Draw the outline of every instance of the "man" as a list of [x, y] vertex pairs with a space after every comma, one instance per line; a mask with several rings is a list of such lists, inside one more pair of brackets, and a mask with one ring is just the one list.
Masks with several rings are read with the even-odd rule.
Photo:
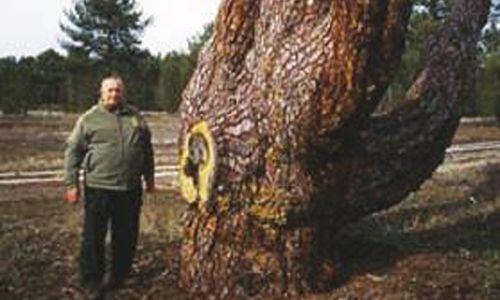
[[[80, 282], [84, 287], [96, 291], [102, 287], [109, 288], [120, 285], [129, 272], [134, 258], [139, 228], [139, 216], [142, 203], [142, 178], [145, 182], [146, 192], [154, 192], [154, 163], [150, 129], [137, 110], [122, 101], [124, 89], [122, 78], [113, 76], [102, 80], [99, 102], [79, 117], [68, 140], [65, 155], [65, 180], [67, 187], [66, 198], [67, 202], [77, 202], [80, 197], [79, 172], [80, 167], [84, 168], [84, 223], [79, 260]], [[111, 237], [111, 253], [112, 257], [110, 272], [104, 281], [105, 265], [105, 239], [109, 222]]]

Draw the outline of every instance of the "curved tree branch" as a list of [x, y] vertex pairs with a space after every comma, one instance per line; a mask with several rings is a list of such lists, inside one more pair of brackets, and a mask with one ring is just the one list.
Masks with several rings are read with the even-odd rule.
[[[343, 150], [333, 153], [323, 154], [319, 160], [331, 162], [319, 173], [330, 173], [335, 180], [325, 183], [321, 189], [337, 191], [344, 182], [349, 182], [331, 207], [339, 212], [334, 214], [341, 224], [391, 206], [400, 201], [410, 192], [416, 190], [424, 180], [428, 178], [444, 158], [445, 150], [450, 143], [459, 121], [462, 104], [467, 99], [474, 96], [476, 67], [476, 51], [481, 29], [487, 18], [489, 1], [472, 1], [456, 0], [451, 19], [441, 30], [428, 40], [424, 54], [425, 65], [416, 80], [407, 93], [405, 104], [384, 116], [371, 117], [363, 129], [343, 139]], [[343, 157], [349, 157], [348, 161], [340, 161]], [[346, 214], [345, 210], [352, 212]]]

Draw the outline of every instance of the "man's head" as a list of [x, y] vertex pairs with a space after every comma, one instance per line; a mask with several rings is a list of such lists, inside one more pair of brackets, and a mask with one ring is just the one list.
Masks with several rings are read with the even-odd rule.
[[100, 89], [102, 103], [106, 108], [111, 109], [115, 109], [119, 105], [122, 100], [123, 94], [123, 82], [121, 78], [117, 76], [111, 76], [103, 79], [101, 85], [101, 91]]

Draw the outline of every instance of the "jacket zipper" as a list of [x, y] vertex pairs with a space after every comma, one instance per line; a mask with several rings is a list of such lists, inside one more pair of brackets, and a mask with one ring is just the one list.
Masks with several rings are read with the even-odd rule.
[[124, 142], [123, 131], [123, 127], [121, 119], [119, 114], [116, 114], [117, 121], [118, 127], [118, 133], [120, 145], [120, 166], [123, 167], [124, 163], [123, 164], [123, 160], [125, 156]]

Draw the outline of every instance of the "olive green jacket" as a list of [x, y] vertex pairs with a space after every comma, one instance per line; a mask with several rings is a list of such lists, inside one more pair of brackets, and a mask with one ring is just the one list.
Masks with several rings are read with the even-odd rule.
[[154, 180], [154, 161], [150, 130], [138, 110], [128, 105], [122, 104], [112, 113], [99, 103], [80, 116], [67, 142], [65, 153], [65, 182], [68, 187], [78, 187], [78, 174], [81, 166], [84, 170], [86, 186], [113, 190], [130, 190], [142, 187], [141, 175], [147, 181]]

